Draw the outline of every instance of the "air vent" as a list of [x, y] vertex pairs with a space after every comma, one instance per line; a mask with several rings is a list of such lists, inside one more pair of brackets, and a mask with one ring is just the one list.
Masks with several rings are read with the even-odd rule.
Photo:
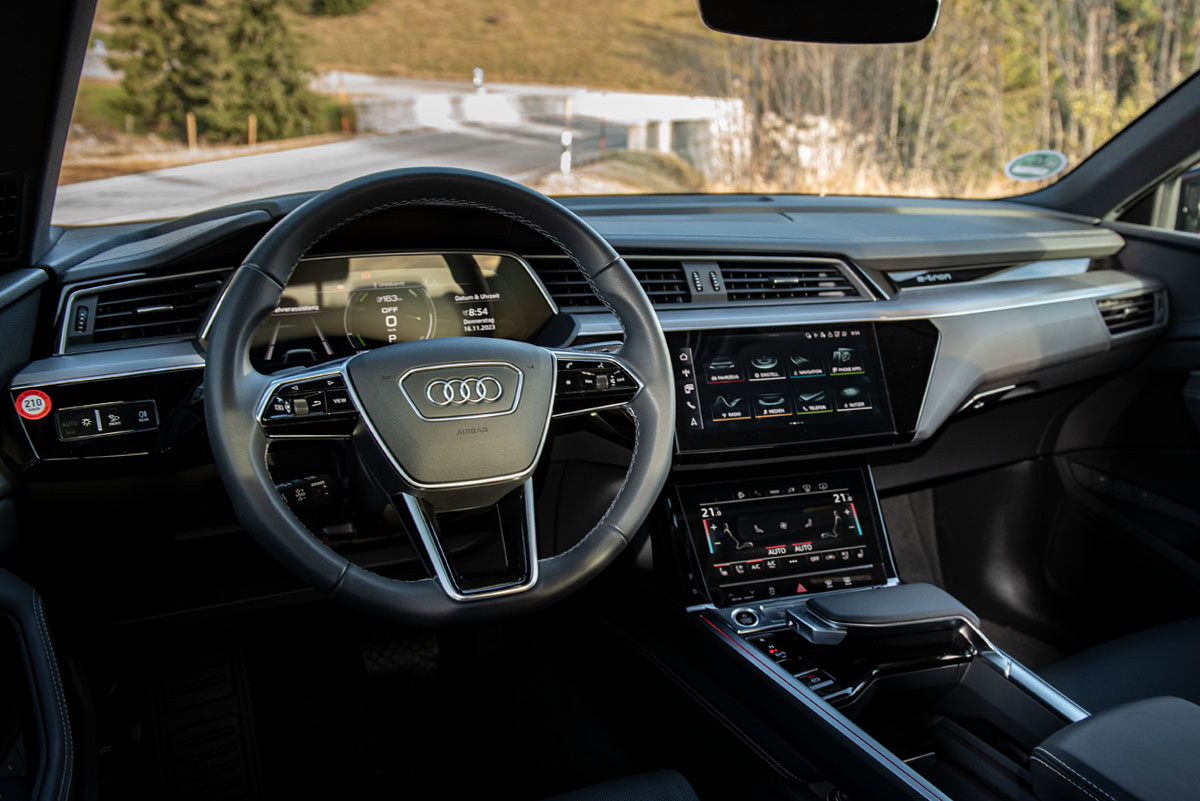
[[[835, 259], [800, 257], [767, 258], [711, 255], [663, 256], [631, 255], [624, 258], [655, 306], [661, 308], [690, 303], [712, 305], [753, 302], [833, 301], [863, 299], [869, 296], [844, 262]], [[529, 256], [529, 261], [561, 309], [600, 308], [599, 303], [578, 268], [564, 256]]]
[[0, 174], [0, 259], [14, 258], [18, 255], [20, 196], [20, 176], [15, 173]]
[[[561, 309], [599, 308], [601, 304], [591, 289], [579, 268], [566, 257], [534, 257], [528, 258], [550, 295]], [[680, 260], [629, 257], [626, 261], [655, 306], [665, 306], [688, 303], [689, 293]]]
[[839, 300], [864, 298], [863, 292], [850, 278], [843, 263], [832, 260], [777, 261], [776, 260], [719, 260], [729, 302], [796, 300]]
[[155, 340], [194, 338], [202, 318], [231, 270], [212, 270], [159, 278], [138, 279], [73, 291], [66, 308], [62, 341], [64, 346], [110, 345]]
[[1146, 293], [1141, 295], [1097, 300], [1097, 307], [1110, 333], [1114, 335], [1127, 333], [1152, 326], [1166, 319], [1165, 296], [1161, 293]]

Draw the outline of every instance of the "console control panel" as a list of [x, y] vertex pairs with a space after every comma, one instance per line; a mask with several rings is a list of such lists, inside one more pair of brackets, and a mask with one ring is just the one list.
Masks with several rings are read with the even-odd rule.
[[138, 374], [88, 378], [73, 381], [42, 384], [15, 383], [10, 389], [10, 398], [34, 461], [50, 461], [154, 454], [177, 449], [181, 444], [192, 457], [207, 450], [203, 435], [203, 371], [194, 367]]
[[719, 606], [750, 604], [778, 598], [885, 583], [892, 570], [877, 518], [877, 502], [863, 470], [851, 469], [764, 479], [700, 484], [677, 487], [693, 552], [697, 557], [710, 599]]

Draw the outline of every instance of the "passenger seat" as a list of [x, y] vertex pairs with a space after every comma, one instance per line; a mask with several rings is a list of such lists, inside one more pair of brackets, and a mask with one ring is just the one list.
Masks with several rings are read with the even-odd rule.
[[1200, 618], [1190, 618], [1162, 625], [1108, 642], [1072, 656], [1040, 671], [1043, 678], [1090, 713], [1098, 713], [1123, 703], [1158, 696], [1176, 696], [1200, 705]]

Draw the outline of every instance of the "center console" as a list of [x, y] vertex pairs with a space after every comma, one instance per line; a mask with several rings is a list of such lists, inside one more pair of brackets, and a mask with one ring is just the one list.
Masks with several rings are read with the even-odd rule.
[[[720, 674], [729, 676], [741, 699], [775, 698], [764, 713], [779, 731], [827, 760], [822, 770], [841, 788], [875, 798], [1034, 799], [1029, 757], [1042, 741], [1087, 716], [1085, 711], [991, 644], [974, 613], [937, 587], [899, 582], [866, 452], [910, 438], [917, 425], [936, 341], [918, 326], [875, 324], [701, 331], [668, 334], [677, 390], [677, 466], [666, 496], [670, 544], [693, 619]], [[769, 450], [772, 463], [755, 461], [758, 450]]]

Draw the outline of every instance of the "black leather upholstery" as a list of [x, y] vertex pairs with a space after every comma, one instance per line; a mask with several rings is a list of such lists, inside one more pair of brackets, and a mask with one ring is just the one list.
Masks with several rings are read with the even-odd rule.
[[954, 618], [962, 618], [978, 625], [979, 621], [976, 615], [955, 598], [934, 585], [922, 583], [913, 583], [890, 587], [816, 597], [808, 602], [808, 607], [827, 620], [850, 625], [879, 625], [921, 622]]
[[626, 778], [602, 783], [556, 796], [546, 801], [698, 801], [696, 794], [685, 778], [674, 770], [661, 770]]
[[1040, 801], [1173, 801], [1196, 797], [1200, 783], [1200, 707], [1178, 698], [1159, 697], [1119, 706], [1066, 727], [1050, 737], [1032, 752], [1030, 766], [1035, 793]]
[[70, 797], [73, 774], [74, 754], [66, 696], [47, 625], [41, 597], [32, 587], [7, 570], [0, 569], [0, 617], [10, 621], [24, 647], [24, 658], [27, 664], [37, 731], [26, 734], [41, 744], [35, 782], [29, 798], [39, 801], [62, 801]]
[[1166, 624], [1115, 640], [1080, 653], [1040, 671], [1043, 678], [1088, 711], [1094, 714], [1126, 702], [1156, 696], [1175, 696], [1200, 704], [1200, 617]]

